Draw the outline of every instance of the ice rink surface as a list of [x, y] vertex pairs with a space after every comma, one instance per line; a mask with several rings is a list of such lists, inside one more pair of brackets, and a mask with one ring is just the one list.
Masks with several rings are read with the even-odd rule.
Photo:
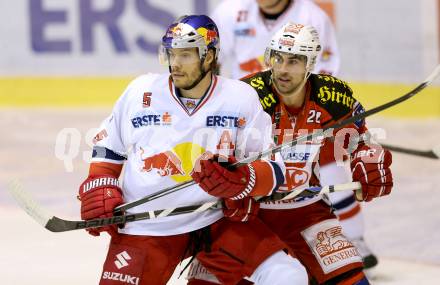
[[[0, 257], [0, 284], [6, 285], [73, 284], [97, 284], [107, 249], [108, 237], [93, 238], [82, 231], [51, 233], [35, 222], [19, 208], [6, 191], [7, 183], [13, 179], [18, 179], [26, 190], [55, 216], [75, 220], [79, 218], [79, 203], [76, 198], [78, 186], [86, 176], [87, 164], [83, 157], [89, 157], [90, 148], [86, 143], [86, 134], [90, 129], [98, 126], [108, 113], [110, 109], [0, 109], [0, 226], [1, 230]], [[364, 206], [367, 242], [380, 258], [380, 265], [369, 274], [373, 285], [440, 284], [440, 188], [436, 185], [440, 171], [440, 160], [433, 160], [395, 153], [393, 165], [395, 187], [391, 196], [376, 200]], [[440, 119], [416, 120], [412, 119], [402, 120], [376, 117], [368, 120], [370, 128], [382, 127], [386, 132], [385, 143], [420, 149], [429, 149], [440, 143]], [[73, 128], [79, 131], [76, 136], [72, 130], [67, 130], [67, 143], [63, 144], [60, 135], [58, 156], [69, 153], [73, 156], [72, 165], [66, 164], [54, 155], [57, 136], [65, 128]], [[185, 284], [185, 279], [173, 280], [168, 284]]]

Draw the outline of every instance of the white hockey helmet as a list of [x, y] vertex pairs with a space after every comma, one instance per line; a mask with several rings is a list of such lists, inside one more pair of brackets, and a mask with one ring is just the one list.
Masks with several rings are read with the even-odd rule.
[[306, 67], [307, 74], [313, 70], [317, 57], [321, 49], [318, 33], [314, 27], [309, 25], [296, 24], [291, 22], [290, 21], [274, 34], [265, 52], [265, 64], [269, 67], [271, 66], [270, 61], [274, 51], [276, 51], [305, 56], [307, 58]]

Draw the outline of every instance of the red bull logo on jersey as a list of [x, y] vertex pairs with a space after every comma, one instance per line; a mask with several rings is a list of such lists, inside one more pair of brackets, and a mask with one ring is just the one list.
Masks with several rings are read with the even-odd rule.
[[230, 128], [234, 127], [237, 128], [241, 128], [245, 126], [246, 124], [246, 119], [243, 117], [240, 118], [235, 116], [226, 116], [214, 115], [212, 116], [207, 116], [206, 122], [206, 126], [211, 127], [225, 127]]
[[183, 170], [182, 163], [180, 159], [176, 154], [171, 151], [167, 151], [160, 153], [144, 158], [142, 158], [144, 151], [141, 147], [141, 158], [143, 162], [143, 166], [141, 171], [149, 172], [154, 171], [162, 177], [166, 176], [177, 175], [185, 175], [185, 171]]

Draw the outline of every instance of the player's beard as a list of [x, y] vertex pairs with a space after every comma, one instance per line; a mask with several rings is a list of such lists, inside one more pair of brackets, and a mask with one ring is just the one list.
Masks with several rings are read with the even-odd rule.
[[285, 72], [274, 72], [273, 75], [273, 81], [277, 91], [281, 94], [287, 96], [296, 94], [296, 92], [304, 86], [304, 83], [306, 75], [304, 71], [304, 73], [297, 73], [293, 75], [291, 73]]
[[190, 73], [186, 72], [178, 71], [179, 73], [183, 74], [182, 79], [181, 77], [176, 80], [172, 72], [172, 76], [174, 84], [177, 88], [178, 88], [186, 90], [190, 90], [193, 88], [207, 75], [208, 71], [207, 72], [201, 64], [200, 68], [196, 68], [191, 71]]
[[281, 0], [275, 0], [270, 3], [264, 2], [262, 3], [267, 4], [262, 8], [271, 9], [272, 9], [278, 5], [283, 1]]

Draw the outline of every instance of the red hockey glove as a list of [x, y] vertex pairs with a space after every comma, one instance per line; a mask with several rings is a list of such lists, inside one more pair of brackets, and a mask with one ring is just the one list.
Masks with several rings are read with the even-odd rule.
[[[123, 203], [122, 192], [117, 178], [107, 175], [90, 177], [85, 180], [80, 187], [79, 192], [79, 198], [81, 202], [81, 218], [84, 220], [109, 217], [113, 216], [113, 209], [117, 206]], [[99, 236], [101, 231], [106, 231], [111, 235], [118, 233], [116, 225], [107, 226], [96, 228], [86, 229], [92, 236]]]
[[257, 215], [260, 207], [260, 203], [256, 202], [253, 197], [248, 197], [238, 200], [225, 199], [223, 202], [223, 212], [225, 217], [233, 221], [238, 222], [244, 222], [253, 220]]
[[[241, 199], [249, 195], [255, 185], [256, 180], [255, 171], [252, 165], [248, 164], [230, 170], [223, 166], [218, 161], [218, 156], [207, 159], [200, 159], [200, 167], [195, 168], [191, 174], [192, 178], [196, 181], [203, 190], [209, 194], [221, 198], [229, 198], [233, 200]], [[231, 156], [228, 159], [227, 165], [234, 163], [238, 160]]]
[[393, 184], [393, 179], [390, 167], [392, 160], [392, 154], [378, 145], [361, 145], [352, 153], [351, 168], [353, 181], [359, 181], [362, 185], [362, 197], [356, 196], [359, 201], [370, 201], [374, 198], [390, 194]]

